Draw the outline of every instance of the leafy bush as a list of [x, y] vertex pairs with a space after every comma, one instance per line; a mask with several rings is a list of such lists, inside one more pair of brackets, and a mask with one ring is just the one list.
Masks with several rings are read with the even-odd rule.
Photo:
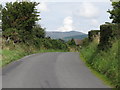
[[20, 39], [19, 35], [19, 31], [15, 28], [8, 28], [8, 30], [7, 28], [5, 32], [4, 30], [2, 34], [7, 40], [8, 38], [14, 41], [15, 43], [15, 41], [19, 41]]
[[25, 30], [30, 32], [32, 28], [35, 24], [35, 22], [39, 20], [38, 17], [39, 15], [36, 14], [38, 13], [35, 7], [40, 3], [33, 2], [29, 2], [25, 1], [27, 2], [14, 2], [6, 3], [6, 6], [2, 8], [2, 30], [4, 31], [8, 28], [17, 28], [17, 30]]
[[75, 40], [73, 39], [70, 40], [66, 43], [71, 46], [75, 46], [76, 44], [75, 45]]
[[28, 44], [31, 40], [32, 38], [33, 40], [33, 35], [32, 35], [33, 33], [32, 28], [33, 30], [33, 26], [35, 26], [37, 20], [38, 21], [39, 19], [37, 13], [38, 13], [36, 9], [36, 6], [40, 3], [33, 2], [29, 2], [25, 1], [27, 2], [14, 2], [6, 3], [5, 7], [2, 8], [2, 30], [4, 35], [2, 35], [6, 38], [10, 37], [11, 38], [15, 40], [17, 38], [18, 38], [23, 42]]
[[67, 44], [66, 43], [61, 41], [61, 40], [48, 39], [44, 39], [43, 42], [43, 46], [47, 49], [55, 49], [68, 50]]
[[[110, 18], [111, 19], [113, 19], [112, 23], [120, 23], [120, 1], [118, 0], [117, 1], [119, 2], [112, 2], [113, 9], [108, 11], [111, 15]], [[113, 1], [114, 1], [115, 0], [113, 0]]]
[[88, 37], [90, 41], [93, 41], [97, 35], [98, 36], [100, 34], [100, 30], [92, 30], [88, 32]]
[[[52, 47], [48, 49], [46, 49], [41, 46], [39, 47], [41, 48], [39, 48], [34, 45], [30, 45], [28, 46], [27, 44], [21, 43], [16, 44], [15, 46], [11, 43], [8, 44], [10, 45], [2, 45], [4, 46], [2, 50], [0, 50], [0, 54], [2, 54], [2, 60], [0, 62], [0, 68], [2, 64], [2, 66], [5, 66], [7, 64], [8, 64], [16, 60], [20, 59], [25, 56], [28, 55], [35, 53], [50, 52], [63, 52], [68, 51], [66, 50], [62, 48], [63, 49], [57, 49], [59, 48], [55, 49], [52, 49]], [[39, 38], [40, 42], [38, 40], [38, 43], [43, 43], [43, 39], [40, 40]], [[39, 45], [41, 44], [36, 44]], [[3, 44], [5, 44], [4, 42]]]
[[36, 38], [44, 38], [45, 36], [45, 29], [43, 28], [39, 25], [35, 25], [32, 30], [34, 32], [32, 33], [35, 37]]
[[119, 29], [120, 25], [120, 24], [103, 24], [105, 25], [101, 25], [100, 28], [100, 40], [99, 49], [102, 50], [106, 50], [112, 47], [112, 42], [113, 44], [114, 39], [119, 39], [120, 35], [120, 27]]
[[84, 46], [84, 47], [88, 45], [89, 43], [89, 39], [88, 38], [84, 38], [82, 41], [82, 46]]

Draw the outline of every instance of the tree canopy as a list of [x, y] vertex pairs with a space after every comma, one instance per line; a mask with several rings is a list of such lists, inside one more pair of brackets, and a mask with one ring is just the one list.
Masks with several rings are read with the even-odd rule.
[[[9, 37], [13, 39], [13, 37], [17, 35], [17, 39], [21, 40], [23, 42], [29, 41], [36, 35], [32, 35], [36, 33], [33, 32], [37, 30], [32, 29], [36, 26], [36, 21], [40, 20], [40, 18], [37, 18], [40, 16], [36, 13], [38, 13], [36, 7], [39, 3], [33, 2], [9, 2], [11, 3], [6, 3], [6, 5], [2, 10], [2, 24], [3, 36], [7, 38]], [[41, 34], [40, 30], [41, 31], [42, 31], [43, 36], [44, 34], [44, 29], [43, 29], [40, 27], [38, 31], [40, 32], [35, 34]], [[9, 35], [8, 33], [9, 31]], [[42, 35], [41, 37], [43, 37]], [[15, 37], [14, 39], [16, 39]]]
[[11, 3], [6, 3], [6, 5], [2, 10], [2, 15], [3, 15], [2, 17], [3, 25], [2, 27], [3, 31], [7, 28], [17, 28], [19, 31], [19, 29], [21, 30], [25, 29], [24, 30], [30, 31], [35, 24], [35, 20], [36, 21], [40, 20], [38, 18], [39, 15], [36, 14], [38, 13], [36, 8], [35, 7], [39, 4], [35, 2], [13, 2], [15, 3], [9, 2]]
[[120, 23], [120, 1], [118, 2], [112, 2], [113, 9], [108, 11], [110, 14], [111, 14], [110, 19], [113, 19], [112, 23]]

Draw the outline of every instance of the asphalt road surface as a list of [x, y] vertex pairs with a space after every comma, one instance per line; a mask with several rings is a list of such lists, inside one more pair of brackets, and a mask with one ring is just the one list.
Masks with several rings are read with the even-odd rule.
[[93, 74], [92, 73], [79, 58], [79, 53], [75, 52], [53, 52], [55, 53], [49, 52], [51, 53], [46, 53], [31, 55], [24, 58], [20, 60], [14, 62], [6, 66], [2, 69], [2, 84], [3, 88], [108, 88], [108, 86], [103, 84], [104, 83]]

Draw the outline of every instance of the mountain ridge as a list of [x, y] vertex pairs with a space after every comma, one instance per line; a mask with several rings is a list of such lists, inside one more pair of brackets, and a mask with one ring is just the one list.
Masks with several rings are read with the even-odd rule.
[[71, 31], [67, 32], [53, 31], [46, 31], [46, 37], [51, 37], [53, 39], [61, 39], [66, 40], [67, 36], [69, 39], [68, 40], [72, 38], [75, 38], [75, 36], [79, 37], [80, 36], [79, 40], [80, 39], [82, 39], [81, 36], [84, 38], [85, 37], [87, 37], [87, 34], [77, 31]]

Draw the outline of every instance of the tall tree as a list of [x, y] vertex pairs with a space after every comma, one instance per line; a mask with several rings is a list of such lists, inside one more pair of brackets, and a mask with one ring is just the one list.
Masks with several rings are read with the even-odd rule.
[[113, 9], [108, 11], [111, 15], [110, 18], [111, 19], [113, 19], [112, 23], [120, 23], [120, 4], [120, 0], [119, 1], [119, 2], [112, 2]]
[[1, 14], [2, 10], [2, 5], [0, 3], [0, 32], [2, 28], [2, 27], [1, 23], [2, 25], [2, 20], [1, 22], [2, 18], [2, 12]]
[[6, 6], [2, 9], [2, 19], [3, 23], [2, 24], [2, 28], [3, 32], [7, 32], [5, 31], [9, 29], [10, 30], [9, 28], [14, 28], [18, 30], [17, 33], [19, 33], [20, 38], [25, 42], [25, 40], [32, 38], [32, 36], [31, 35], [33, 31], [32, 30], [33, 26], [35, 26], [36, 21], [40, 20], [39, 19], [37, 13], [38, 13], [36, 7], [39, 3], [33, 2], [29, 2], [25, 1], [27, 2], [17, 2], [11, 3], [13, 2], [7, 3], [6, 2]]
[[44, 38], [45, 36], [45, 28], [42, 28], [39, 24], [35, 24], [37, 25], [33, 27], [33, 34], [34, 34], [36, 38]]
[[2, 15], [1, 11], [2, 13], [2, 5], [0, 3], [0, 20], [3, 18], [1, 17]]

